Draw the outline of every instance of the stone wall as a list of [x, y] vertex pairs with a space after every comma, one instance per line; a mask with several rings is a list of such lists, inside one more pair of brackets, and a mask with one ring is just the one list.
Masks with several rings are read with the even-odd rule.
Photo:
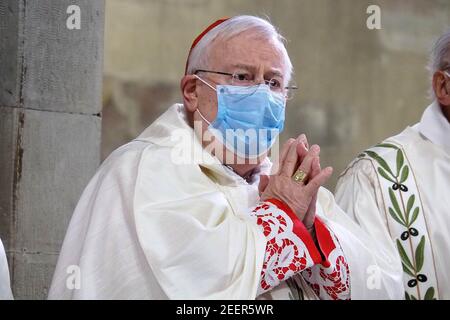
[[[101, 104], [102, 65], [103, 61], [104, 0], [1, 0], [0, 6], [0, 237], [5, 246], [10, 270], [13, 293], [16, 299], [46, 299], [48, 291], [61, 245], [74, 209], [83, 189], [94, 173], [100, 161]], [[81, 8], [81, 30], [71, 30], [66, 27], [67, 7], [74, 4]]]

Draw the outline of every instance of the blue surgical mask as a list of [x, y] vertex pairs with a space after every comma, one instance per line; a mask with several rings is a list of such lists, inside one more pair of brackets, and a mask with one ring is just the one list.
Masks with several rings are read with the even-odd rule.
[[242, 158], [256, 158], [267, 152], [275, 142], [278, 136], [282, 131], [284, 127], [285, 115], [285, 99], [284, 95], [275, 93], [271, 91], [269, 86], [265, 84], [244, 87], [242, 86], [219, 85], [215, 88], [199, 77], [196, 77], [201, 81], [217, 92], [218, 109], [216, 119], [210, 123], [197, 108], [197, 110], [204, 121], [209, 124], [209, 130], [224, 146], [235, 154]]

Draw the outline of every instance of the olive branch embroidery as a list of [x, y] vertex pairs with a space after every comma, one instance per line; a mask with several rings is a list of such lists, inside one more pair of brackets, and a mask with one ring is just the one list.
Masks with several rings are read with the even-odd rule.
[[[382, 148], [389, 148], [397, 150], [396, 159], [396, 169], [395, 173], [384, 159], [375, 152], [368, 149], [357, 157], [362, 158], [367, 155], [376, 161], [380, 165], [377, 169], [378, 173], [385, 179], [392, 183], [392, 187], [389, 187], [388, 192], [392, 205], [388, 209], [390, 215], [394, 220], [405, 228], [399, 237], [402, 241], [396, 238], [396, 245], [402, 261], [402, 266], [405, 273], [411, 278], [407, 283], [409, 288], [416, 288], [417, 292], [417, 298], [412, 294], [405, 293], [406, 300], [414, 300], [421, 299], [421, 294], [418, 282], [425, 283], [429, 278], [421, 272], [424, 262], [425, 235], [421, 236], [419, 243], [415, 249], [411, 237], [419, 237], [419, 231], [412, 226], [419, 216], [420, 210], [418, 206], [415, 207], [415, 194], [410, 195], [405, 205], [405, 194], [409, 190], [405, 183], [409, 176], [410, 170], [404, 159], [404, 155], [401, 149], [394, 145], [388, 143], [385, 143], [374, 146]], [[434, 297], [435, 291], [434, 287], [429, 287], [425, 294], [424, 299], [428, 300], [437, 299]], [[402, 242], [409, 246], [412, 259], [410, 259]]]

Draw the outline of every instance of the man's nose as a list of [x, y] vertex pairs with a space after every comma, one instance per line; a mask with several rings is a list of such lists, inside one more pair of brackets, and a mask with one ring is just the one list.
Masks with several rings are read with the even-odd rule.
[[261, 84], [265, 84], [266, 82], [265, 78], [264, 77], [264, 73], [259, 73], [259, 74], [255, 76], [255, 84], [259, 85]]

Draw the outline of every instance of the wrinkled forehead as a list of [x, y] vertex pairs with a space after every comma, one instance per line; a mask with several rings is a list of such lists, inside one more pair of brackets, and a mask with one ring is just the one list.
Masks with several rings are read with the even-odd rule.
[[277, 39], [263, 36], [251, 31], [246, 31], [230, 38], [218, 37], [214, 40], [209, 48], [208, 57], [208, 64], [210, 68], [221, 68], [225, 71], [231, 72], [230, 68], [234, 66], [248, 66], [259, 70], [262, 68], [266, 71], [270, 69], [279, 70], [283, 76], [287, 77], [287, 68], [283, 46]]

